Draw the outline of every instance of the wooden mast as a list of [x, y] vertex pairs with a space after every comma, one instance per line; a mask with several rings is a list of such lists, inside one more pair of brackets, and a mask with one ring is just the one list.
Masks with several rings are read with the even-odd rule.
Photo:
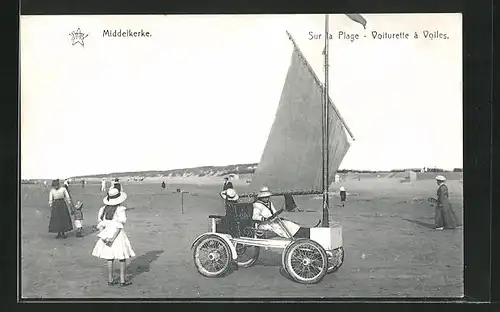
[[328, 45], [329, 37], [329, 18], [328, 14], [325, 14], [325, 43], [324, 56], [325, 76], [323, 94], [324, 92], [324, 100], [322, 122], [323, 126], [322, 130], [323, 136], [323, 151], [322, 149], [323, 159], [323, 208], [322, 227], [329, 227], [329, 196], [328, 192], [329, 184], [329, 176], [328, 172], [329, 160], [329, 131], [328, 127], [329, 115], [329, 101], [328, 76], [329, 70], [328, 51], [329, 43]]

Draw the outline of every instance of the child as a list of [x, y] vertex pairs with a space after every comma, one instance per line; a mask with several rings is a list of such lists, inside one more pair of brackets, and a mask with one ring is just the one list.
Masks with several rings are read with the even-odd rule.
[[121, 205], [127, 198], [126, 194], [114, 188], [110, 188], [107, 196], [103, 200], [104, 206], [100, 208], [98, 215], [98, 228], [102, 231], [98, 234], [99, 238], [94, 247], [92, 255], [99, 258], [108, 260], [108, 285], [116, 285], [118, 281], [113, 278], [114, 266], [114, 261], [118, 260], [120, 264], [120, 286], [127, 286], [132, 284], [125, 279], [126, 265], [126, 259], [136, 256], [124, 230], [124, 226], [126, 222], [126, 207]]
[[80, 201], [78, 201], [74, 208], [75, 208], [74, 213], [74, 223], [77, 230], [76, 235], [76, 237], [83, 237], [83, 232], [82, 234], [83, 228], [83, 211], [82, 213], [83, 203]]
[[345, 206], [346, 196], [346, 192], [344, 187], [342, 187], [344, 186], [340, 187], [340, 195], [342, 206], [343, 207]]

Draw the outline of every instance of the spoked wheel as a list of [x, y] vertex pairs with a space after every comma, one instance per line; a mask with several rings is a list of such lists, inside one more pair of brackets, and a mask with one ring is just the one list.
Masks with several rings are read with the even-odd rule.
[[345, 253], [343, 247], [339, 247], [331, 251], [327, 251], [328, 261], [328, 267], [327, 274], [330, 274], [335, 272], [343, 265]]
[[215, 235], [208, 235], [202, 239], [195, 245], [193, 255], [195, 265], [199, 273], [207, 277], [220, 277], [229, 271], [232, 261], [232, 256], [230, 247], [223, 239]]
[[286, 248], [284, 257], [285, 259], [285, 269], [290, 276], [296, 281], [303, 284], [312, 284], [320, 282], [323, 279], [327, 272], [328, 266], [328, 260], [326, 252], [322, 246], [311, 240], [305, 239], [295, 241]]

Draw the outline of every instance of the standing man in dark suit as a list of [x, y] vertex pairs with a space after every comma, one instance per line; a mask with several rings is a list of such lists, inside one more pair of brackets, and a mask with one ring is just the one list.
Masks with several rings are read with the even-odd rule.
[[233, 187], [232, 183], [228, 181], [230, 180], [226, 177], [225, 176], [224, 181], [223, 190], [221, 191], [224, 191], [228, 189], [232, 189]]

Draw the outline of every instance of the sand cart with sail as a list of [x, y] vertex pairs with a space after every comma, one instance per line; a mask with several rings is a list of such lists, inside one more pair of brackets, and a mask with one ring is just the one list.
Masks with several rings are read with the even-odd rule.
[[[329, 199], [328, 188], [350, 146], [349, 136], [354, 139], [344, 120], [328, 95], [328, 40], [325, 40], [325, 83], [320, 80], [288, 31], [288, 36], [294, 47], [290, 64], [273, 124], [265, 147], [258, 166], [249, 186], [249, 193], [240, 195], [240, 199], [251, 199], [246, 203], [236, 203], [232, 209], [226, 210], [226, 216], [208, 216], [212, 221], [211, 231], [197, 237], [192, 246], [195, 266], [202, 275], [209, 277], [220, 277], [230, 271], [231, 265], [235, 263], [240, 267], [247, 267], [253, 265], [259, 256], [260, 249], [278, 248], [283, 250], [282, 259], [282, 266], [294, 280], [301, 283], [308, 284], [320, 282], [326, 274], [337, 271], [344, 262], [344, 254], [342, 228], [338, 223], [330, 222]], [[275, 196], [284, 195], [290, 200], [291, 196], [322, 194], [323, 198], [321, 226], [310, 228], [310, 238], [293, 238], [283, 225], [279, 216], [284, 210], [279, 211], [270, 218], [279, 224], [287, 232], [287, 237], [268, 239], [260, 237], [256, 228], [259, 224], [252, 220], [253, 210], [252, 200], [262, 186], [267, 186]], [[328, 37], [328, 15], [325, 20], [326, 39]]]
[[231, 209], [234, 213], [225, 216], [215, 215], [208, 216], [212, 221], [211, 231], [203, 234], [196, 238], [192, 246], [194, 263], [199, 273], [207, 277], [221, 277], [230, 272], [234, 265], [241, 267], [250, 267], [256, 262], [262, 249], [266, 250], [271, 249], [282, 249], [282, 266], [292, 279], [300, 283], [309, 284], [320, 282], [327, 273], [332, 273], [338, 270], [343, 263], [344, 255], [342, 244], [342, 231], [340, 226], [311, 228], [310, 238], [293, 238], [280, 218], [285, 209], [279, 210], [265, 222], [276, 222], [286, 233], [288, 237], [266, 238], [261, 238], [264, 233], [256, 228], [261, 222], [252, 220], [253, 207], [252, 203], [238, 203], [232, 205]]

